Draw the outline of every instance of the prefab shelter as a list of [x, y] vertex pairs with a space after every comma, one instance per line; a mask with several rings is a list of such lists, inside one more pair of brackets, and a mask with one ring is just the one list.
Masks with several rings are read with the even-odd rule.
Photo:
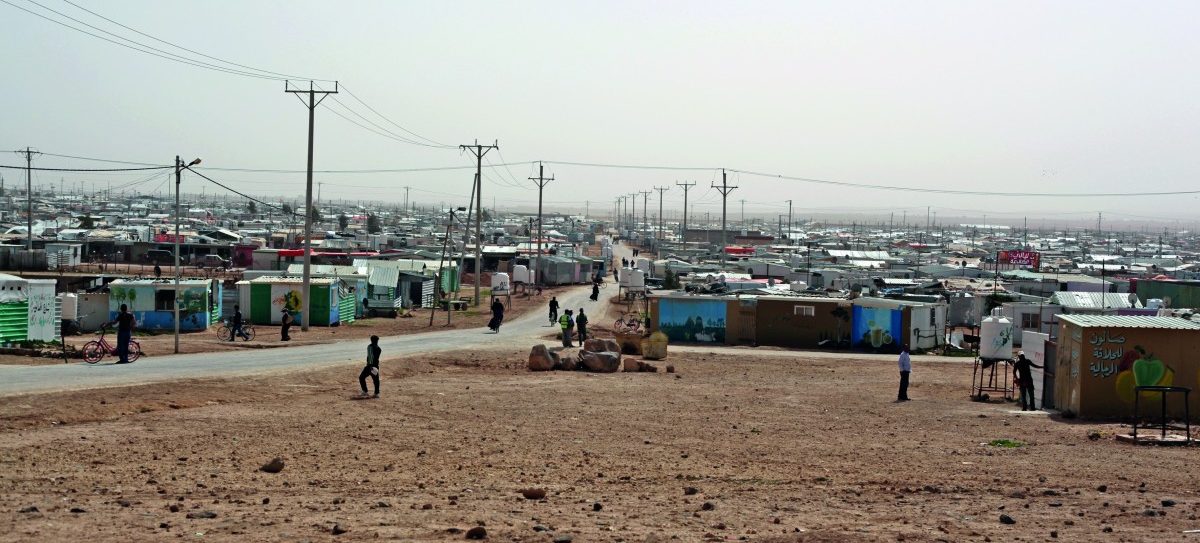
[[[1200, 382], [1200, 361], [1194, 355], [1195, 347], [1200, 340], [1200, 324], [1178, 317], [1059, 315], [1059, 327], [1054, 398], [1061, 411], [1086, 418], [1126, 418], [1132, 415], [1136, 386], [1178, 386], [1194, 389]], [[1184, 407], [1181, 395], [1169, 394], [1167, 400], [1168, 416], [1183, 418]], [[1156, 413], [1162, 399], [1152, 394], [1143, 394], [1143, 411]], [[1192, 420], [1200, 419], [1200, 398], [1193, 392], [1189, 395]]]
[[[286, 308], [298, 324], [302, 324], [302, 278], [287, 276], [265, 276], [247, 281], [238, 282], [239, 300], [243, 312], [253, 324], [280, 324], [282, 320], [281, 313]], [[310, 325], [331, 326], [352, 322], [355, 318], [357, 302], [352, 287], [342, 280], [330, 278], [310, 278]]]
[[137, 328], [145, 330], [173, 330], [175, 325], [174, 314], [177, 299], [179, 306], [179, 327], [181, 331], [203, 331], [219, 320], [221, 312], [222, 284], [218, 280], [198, 279], [180, 279], [178, 287], [172, 279], [118, 279], [109, 284], [108, 308], [109, 320], [115, 319], [122, 305], [126, 305], [137, 321]]
[[61, 329], [60, 305], [55, 295], [55, 280], [31, 280], [7, 274], [0, 274], [0, 341], [6, 342], [32, 340], [45, 341], [53, 341], [59, 338]]
[[849, 339], [851, 331], [851, 301], [839, 298], [825, 298], [802, 296], [758, 296], [755, 319], [758, 344], [796, 348], [834, 347]]

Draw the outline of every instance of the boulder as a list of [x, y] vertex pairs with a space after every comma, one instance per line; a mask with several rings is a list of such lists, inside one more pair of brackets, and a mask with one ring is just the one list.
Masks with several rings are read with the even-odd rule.
[[531, 371], [550, 371], [554, 369], [555, 365], [555, 358], [544, 344], [534, 345], [528, 357], [528, 369]]
[[557, 362], [556, 369], [564, 371], [574, 371], [580, 368], [578, 360], [569, 356], [561, 356], [557, 353], [553, 352], [552, 353], [556, 358]]
[[668, 340], [667, 335], [660, 331], [656, 331], [640, 343], [643, 357], [652, 360], [661, 360], [667, 358], [667, 350]]
[[610, 338], [593, 338], [585, 341], [582, 347], [583, 350], [593, 352], [621, 352], [620, 345], [614, 340]]
[[580, 356], [580, 362], [584, 368], [589, 371], [603, 373], [611, 373], [616, 372], [620, 369], [621, 361], [621, 354], [617, 352], [595, 352], [581, 351]]
[[643, 361], [639, 363], [638, 372], [650, 372], [655, 373], [659, 370], [657, 367], [651, 364], [647, 363]]
[[641, 350], [642, 336], [639, 334], [625, 334], [615, 333], [615, 342], [619, 347], [618, 351], [624, 354], [641, 355]]
[[623, 362], [623, 372], [635, 372], [640, 371], [640, 366], [641, 362], [634, 358], [625, 358]]

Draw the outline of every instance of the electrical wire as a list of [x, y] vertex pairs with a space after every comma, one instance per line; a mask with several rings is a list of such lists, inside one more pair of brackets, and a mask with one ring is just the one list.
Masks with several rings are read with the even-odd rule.
[[351, 91], [346, 85], [342, 84], [340, 88], [357, 101], [369, 110], [381, 118], [403, 131], [415, 137], [429, 142], [431, 147], [456, 148], [455, 146], [445, 144], [413, 132], [384, 115], [368, 104]]
[[28, 167], [22, 166], [0, 165], [0, 168], [19, 170], [47, 171], [68, 172], [119, 172], [142, 171], [166, 169], [171, 168], [171, 166], [163, 166], [130, 168], [91, 169], [65, 168]]
[[[188, 170], [206, 180], [228, 191], [254, 202], [283, 212], [283, 208], [248, 195], [230, 187], [207, 176], [187, 166]], [[291, 215], [297, 217], [302, 216], [292, 210]]]
[[127, 30], [169, 46], [206, 58], [241, 68], [279, 77], [291, 79], [299, 79], [315, 81], [333, 81], [331, 80], [291, 75], [275, 72], [237, 63], [187, 48], [146, 33], [126, 25], [79, 5], [69, 0], [62, 1], [90, 14]]
[[[268, 80], [276, 80], [281, 81], [286, 79], [232, 69], [190, 59], [171, 53], [119, 36], [116, 37], [131, 44], [123, 43], [79, 28], [13, 3], [8, 0], [0, 0], [3, 3], [59, 25], [113, 44], [153, 56], [201, 68], [237, 75]], [[85, 23], [79, 23], [102, 32], [116, 36], [112, 33]], [[58, 12], [29, 0], [30, 2], [40, 6], [54, 13]], [[77, 19], [64, 15], [67, 18], [78, 22]]]

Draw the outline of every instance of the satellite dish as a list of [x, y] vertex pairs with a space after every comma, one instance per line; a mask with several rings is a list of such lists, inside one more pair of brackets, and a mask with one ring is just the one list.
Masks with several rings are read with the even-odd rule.
[[1129, 293], [1127, 298], [1130, 306], [1132, 307], [1136, 307], [1138, 300], [1136, 293]]

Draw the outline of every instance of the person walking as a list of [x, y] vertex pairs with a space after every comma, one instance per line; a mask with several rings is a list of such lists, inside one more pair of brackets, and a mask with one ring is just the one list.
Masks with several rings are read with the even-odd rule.
[[129, 364], [129, 345], [131, 341], [132, 332], [136, 325], [136, 320], [133, 314], [129, 312], [126, 304], [122, 304], [119, 309], [119, 313], [115, 320], [117, 328], [117, 348], [118, 360], [117, 364]]
[[240, 305], [234, 305], [234, 314], [232, 318], [230, 341], [236, 341], [237, 337], [241, 337], [246, 340], [249, 340], [249, 336], [243, 331], [243, 316], [240, 310]]
[[155, 264], [153, 271], [154, 274], [156, 279], [161, 279], [162, 271], [162, 270], [159, 264]]
[[583, 345], [587, 338], [587, 332], [586, 328], [588, 321], [588, 319], [584, 312], [584, 308], [579, 308], [579, 313], [575, 320], [578, 331], [578, 339], [581, 346]]
[[590, 298], [591, 301], [597, 301], [599, 294], [599, 280], [593, 282], [592, 291]]
[[567, 309], [561, 317], [559, 317], [559, 322], [562, 332], [563, 347], [573, 347], [572, 340], [572, 332], [574, 327], [574, 323], [571, 310]]
[[1014, 373], [1016, 376], [1021, 399], [1022, 411], [1027, 411], [1036, 410], [1035, 399], [1036, 401], [1034, 382], [1031, 368], [1035, 367], [1040, 369], [1044, 367], [1034, 363], [1026, 357], [1023, 351], [1019, 351], [1017, 360], [1014, 365]]
[[281, 341], [290, 341], [290, 329], [294, 320], [290, 312], [284, 307], [281, 312]]
[[494, 332], [498, 333], [499, 328], [503, 320], [504, 312], [505, 308], [498, 298], [494, 298], [491, 306], [492, 318], [489, 322], [488, 327]]
[[378, 344], [379, 338], [377, 335], [372, 335], [367, 350], [366, 364], [360, 373], [359, 380], [361, 391], [361, 397], [369, 397], [366, 383], [366, 379], [369, 375], [373, 381], [374, 389], [374, 398], [380, 398], [380, 375], [379, 366], [381, 353], [381, 349]]
[[911, 401], [907, 394], [911, 369], [911, 359], [906, 345], [901, 347], [901, 352], [899, 356], [898, 363], [900, 374], [900, 380], [897, 402]]
[[555, 297], [553, 296], [549, 303], [549, 321], [552, 325], [559, 320], [558, 309], [559, 311], [559, 303]]

